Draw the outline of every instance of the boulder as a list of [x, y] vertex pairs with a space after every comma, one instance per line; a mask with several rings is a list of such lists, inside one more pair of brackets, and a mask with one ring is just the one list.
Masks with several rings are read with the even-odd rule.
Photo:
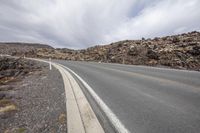
[[148, 49], [147, 52], [146, 56], [150, 58], [151, 59], [153, 59], [158, 60], [159, 56], [158, 56], [157, 52], [151, 49]]
[[192, 47], [192, 49], [187, 52], [194, 56], [199, 56], [200, 54], [200, 46], [196, 46]]
[[131, 55], [135, 56], [139, 54], [139, 52], [136, 46], [135, 45], [131, 45], [129, 48], [129, 50], [128, 54]]

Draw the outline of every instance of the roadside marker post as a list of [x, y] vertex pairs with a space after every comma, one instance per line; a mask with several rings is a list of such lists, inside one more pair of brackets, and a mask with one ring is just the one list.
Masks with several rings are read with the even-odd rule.
[[52, 69], [52, 67], [51, 58], [49, 58], [49, 67], [51, 71]]

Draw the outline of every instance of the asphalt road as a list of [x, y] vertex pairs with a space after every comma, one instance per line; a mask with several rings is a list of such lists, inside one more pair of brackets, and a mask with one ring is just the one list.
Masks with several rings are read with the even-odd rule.
[[157, 68], [140, 66], [122, 65], [116, 64], [94, 63], [81, 62], [61, 61], [55, 61], [70, 68], [87, 82], [113, 112], [124, 125], [131, 133], [200, 133], [200, 72], [190, 71], [177, 70], [162, 68]]

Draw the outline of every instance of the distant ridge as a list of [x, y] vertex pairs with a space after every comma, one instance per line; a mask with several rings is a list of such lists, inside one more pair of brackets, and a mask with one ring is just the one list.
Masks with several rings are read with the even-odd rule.
[[54, 48], [46, 44], [34, 43], [30, 43], [16, 42], [0, 42], [0, 45], [5, 45], [3, 46], [7, 45], [12, 46], [16, 46], [16, 48], [19, 44], [20, 47], [25, 46], [29, 47], [42, 48]]
[[0, 42], [0, 53], [2, 54], [6, 54], [13, 55], [22, 56], [26, 54], [27, 53], [29, 53], [29, 55], [31, 54], [35, 54], [34, 51], [35, 53], [37, 49], [42, 48], [52, 49], [54, 48], [50, 46], [45, 44], [29, 43], [13, 42]]

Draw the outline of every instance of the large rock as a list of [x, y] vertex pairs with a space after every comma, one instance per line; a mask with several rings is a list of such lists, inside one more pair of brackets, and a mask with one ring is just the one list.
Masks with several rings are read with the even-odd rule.
[[151, 59], [153, 59], [158, 60], [159, 58], [158, 53], [155, 51], [151, 49], [148, 49], [147, 52], [146, 56], [150, 58]]
[[0, 59], [0, 80], [3, 79], [11, 77], [23, 76], [30, 72], [32, 72], [36, 70], [38, 70], [41, 68], [35, 64], [37, 63], [32, 62], [34, 61], [27, 60], [20, 58], [16, 59], [12, 58], [2, 57]]
[[138, 49], [135, 45], [131, 45], [129, 48], [129, 52], [128, 53], [129, 55], [133, 55], [134, 56], [139, 54], [139, 50]]
[[200, 46], [195, 46], [193, 47], [192, 48], [192, 49], [188, 51], [191, 55], [195, 56], [199, 56], [200, 54]]

